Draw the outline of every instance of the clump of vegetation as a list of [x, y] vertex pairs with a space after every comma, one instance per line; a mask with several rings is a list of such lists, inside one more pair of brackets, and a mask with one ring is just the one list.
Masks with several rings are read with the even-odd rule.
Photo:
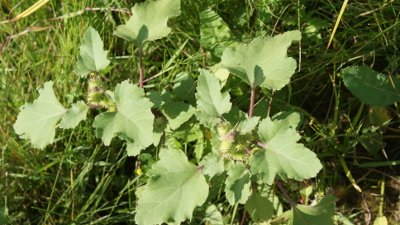
[[[343, 6], [344, 12], [339, 14], [340, 25], [335, 34], [330, 35], [341, 4], [282, 1], [212, 1], [148, 0], [141, 3], [111, 3], [104, 5], [92, 5], [88, 2], [45, 5], [47, 1], [40, 1], [31, 8], [35, 13], [23, 19], [28, 13], [17, 14], [6, 0], [2, 9], [11, 19], [0, 24], [4, 38], [0, 51], [3, 101], [2, 146], [0, 189], [4, 194], [0, 207], [0, 223], [20, 224], [99, 223], [155, 224], [170, 223], [201, 224], [376, 224], [393, 224], [400, 220], [397, 212], [400, 181], [396, 172], [400, 159], [397, 153], [399, 88], [397, 43], [400, 20], [395, 12], [400, 6], [394, 2], [378, 3], [353, 2]], [[331, 37], [333, 46], [325, 48]], [[49, 19], [50, 8], [56, 16]], [[22, 2], [21, 8], [30, 5]]]

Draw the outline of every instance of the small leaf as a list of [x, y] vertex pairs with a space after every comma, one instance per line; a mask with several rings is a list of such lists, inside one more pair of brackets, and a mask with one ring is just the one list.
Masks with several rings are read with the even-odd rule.
[[85, 32], [82, 45], [80, 47], [80, 54], [78, 58], [76, 71], [78, 75], [84, 78], [88, 73], [93, 72], [98, 72], [104, 69], [108, 66], [110, 62], [107, 58], [108, 51], [103, 50], [103, 43], [97, 31], [90, 26]]
[[225, 50], [222, 56], [221, 64], [233, 74], [241, 78], [241, 79], [252, 87], [260, 86], [275, 90], [279, 90], [289, 83], [291, 77], [294, 73], [297, 66], [296, 60], [287, 56], [287, 50], [293, 41], [299, 41], [301, 38], [301, 33], [297, 30], [293, 31], [289, 31], [283, 34], [272, 37], [259, 37], [255, 39], [249, 44], [239, 44], [235, 50], [229, 48]]
[[136, 3], [132, 9], [132, 15], [126, 24], [118, 26], [114, 34], [129, 41], [134, 41], [139, 47], [146, 41], [151, 41], [156, 40], [162, 38], [166, 36], [171, 32], [171, 28], [168, 27], [167, 24], [169, 18], [179, 16], [181, 12], [180, 11], [180, 0], [153, 0], [142, 3]]
[[44, 148], [48, 144], [54, 143], [56, 125], [64, 114], [65, 114], [66, 110], [56, 98], [53, 89], [53, 81], [49, 81], [44, 84], [44, 88], [39, 90], [39, 97], [31, 103], [26, 104], [21, 107], [21, 112], [20, 112], [14, 125], [14, 129], [16, 133], [21, 137], [19, 138], [28, 139], [36, 148]]
[[182, 102], [178, 102], [168, 101], [162, 105], [162, 112], [167, 119], [170, 126], [172, 130], [174, 130], [180, 127], [180, 126], [191, 118], [195, 112], [196, 109], [192, 106], [186, 103]]
[[216, 205], [213, 204], [207, 207], [205, 216], [204, 220], [205, 220], [207, 225], [224, 225], [224, 222], [223, 217], [221, 213], [216, 206]]
[[274, 207], [272, 203], [269, 199], [268, 197], [264, 197], [260, 195], [256, 192], [253, 192], [253, 193], [248, 200], [245, 205], [246, 210], [254, 221], [265, 221], [271, 219], [274, 213]]
[[222, 157], [218, 154], [211, 152], [204, 157], [200, 163], [200, 166], [204, 167], [203, 168], [203, 172], [204, 174], [209, 176], [211, 178], [210, 179], [216, 175], [220, 174], [224, 172], [224, 162], [223, 157]]
[[335, 204], [336, 198], [332, 195], [326, 195], [316, 206], [310, 206], [298, 205], [292, 208], [292, 217], [290, 218], [289, 225], [322, 225], [320, 224], [327, 225], [334, 225], [333, 217], [335, 212]]
[[127, 140], [130, 144], [129, 148], [132, 152], [136, 152], [140, 149], [144, 149], [153, 143], [153, 130], [154, 116], [151, 111], [152, 104], [148, 99], [144, 97], [144, 91], [136, 86], [126, 81], [125, 81], [117, 85], [113, 94], [115, 100], [117, 111], [115, 112], [107, 112], [99, 114], [95, 119], [93, 126], [96, 130], [96, 135], [102, 139], [104, 144], [108, 146], [113, 138], [117, 135], [122, 139]]
[[301, 138], [297, 131], [292, 127], [296, 125], [292, 123], [290, 115], [287, 119], [281, 120], [271, 120], [269, 117], [261, 121], [258, 128], [258, 133], [261, 143], [262, 149], [254, 153], [250, 160], [251, 169], [254, 174], [259, 174], [266, 184], [272, 184], [276, 175], [278, 175], [285, 179], [287, 178], [299, 180], [299, 181], [313, 177], [321, 170], [322, 166], [316, 155], [302, 144], [296, 142]]
[[251, 193], [251, 189], [250, 188], [251, 184], [250, 179], [250, 173], [242, 163], [235, 163], [228, 171], [228, 176], [225, 183], [225, 191], [226, 197], [230, 205], [235, 205], [237, 203], [245, 204], [249, 197]]
[[135, 222], [139, 224], [160, 224], [166, 222], [171, 222], [180, 223], [187, 219], [191, 219], [193, 211], [196, 206], [201, 206], [207, 199], [209, 187], [204, 177], [196, 166], [189, 162], [182, 151], [170, 150], [162, 150], [160, 154], [160, 161], [154, 164], [149, 172], [150, 178], [149, 182], [145, 185], [139, 198], [135, 218]]
[[238, 128], [241, 134], [244, 134], [252, 132], [258, 124], [260, 117], [252, 117], [248, 118], [245, 118], [247, 119], [239, 123]]
[[79, 102], [73, 104], [71, 108], [66, 111], [66, 112], [63, 116], [60, 124], [60, 128], [67, 129], [75, 128], [81, 121], [86, 120], [86, 116], [89, 108], [83, 101], [79, 101]]
[[196, 98], [197, 106], [200, 111], [196, 115], [200, 121], [204, 124], [209, 125], [215, 125], [220, 120], [219, 118], [225, 113], [229, 112], [232, 105], [230, 101], [230, 97], [228, 92], [221, 93], [222, 88], [217, 78], [210, 73], [209, 71], [205, 70], [201, 70], [200, 75], [198, 79]]
[[362, 102], [371, 106], [385, 106], [393, 104], [398, 101], [400, 101], [400, 80], [395, 77], [390, 77], [380, 73], [374, 71], [368, 67], [363, 66], [357, 67], [351, 67], [347, 68], [342, 72], [343, 80], [345, 85], [355, 97], [356, 97]]

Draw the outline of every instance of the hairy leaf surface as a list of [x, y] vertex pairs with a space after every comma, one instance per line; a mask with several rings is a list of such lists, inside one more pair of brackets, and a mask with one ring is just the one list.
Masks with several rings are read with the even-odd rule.
[[349, 89], [351, 93], [355, 96], [362, 102], [369, 105], [374, 106], [385, 106], [393, 104], [398, 101], [400, 101], [400, 80], [395, 77], [390, 77], [386, 75], [376, 72], [368, 67], [361, 66], [359, 67], [350, 67], [343, 70], [342, 74], [345, 86]]
[[169, 101], [162, 105], [162, 112], [167, 119], [169, 124], [172, 130], [173, 129], [174, 130], [180, 127], [180, 126], [191, 118], [195, 112], [195, 108], [189, 104], [183, 102], [179, 102]]
[[18, 115], [17, 119], [14, 125], [14, 129], [16, 133], [21, 137], [19, 138], [28, 139], [36, 148], [43, 148], [47, 145], [53, 143], [55, 135], [56, 124], [60, 121], [61, 117], [65, 114], [66, 110], [57, 99], [54, 93], [53, 88], [53, 81], [49, 81], [45, 83], [43, 88], [39, 90], [39, 97], [31, 103], [26, 104], [21, 107], [21, 111]]
[[153, 130], [154, 116], [151, 111], [152, 104], [148, 99], [144, 97], [144, 91], [136, 86], [126, 81], [124, 81], [116, 86], [115, 90], [112, 94], [116, 104], [117, 112], [107, 112], [97, 115], [93, 124], [96, 129], [96, 135], [102, 139], [104, 144], [108, 146], [113, 138], [117, 135], [122, 139], [126, 140], [130, 143], [129, 147], [131, 152], [136, 152], [140, 149], [141, 150], [147, 147], [153, 143]]
[[253, 193], [248, 200], [245, 205], [246, 210], [254, 221], [265, 221], [270, 219], [273, 217], [274, 209], [273, 203], [270, 201], [268, 197], [261, 196], [261, 195], [256, 192], [253, 192]]
[[226, 197], [230, 205], [235, 205], [237, 203], [245, 204], [249, 197], [251, 193], [251, 189], [250, 188], [251, 184], [250, 179], [250, 173], [242, 163], [235, 163], [228, 171], [228, 176], [225, 183], [225, 191]]
[[171, 28], [168, 27], [167, 24], [169, 18], [179, 16], [181, 12], [180, 11], [180, 0], [157, 0], [153, 1], [147, 1], [143, 3], [136, 3], [132, 9], [132, 15], [126, 24], [118, 26], [115, 32], [116, 35], [130, 41], [134, 41], [139, 47], [146, 41], [151, 41], [156, 40], [162, 38], [166, 36], [171, 32]]
[[302, 144], [296, 142], [301, 138], [299, 134], [293, 127], [292, 117], [290, 116], [282, 120], [271, 120], [269, 117], [261, 121], [258, 128], [258, 135], [262, 143], [258, 144], [262, 146], [262, 149], [256, 152], [250, 159], [252, 173], [259, 174], [266, 184], [272, 184], [276, 175], [278, 175], [283, 178], [295, 179], [300, 181], [308, 178], [315, 177], [322, 167], [320, 162], [316, 155]]
[[103, 50], [103, 43], [98, 32], [90, 26], [85, 32], [82, 45], [80, 47], [80, 54], [78, 57], [76, 73], [82, 77], [86, 77], [87, 74], [91, 72], [97, 72], [104, 69], [108, 66], [110, 62], [107, 58], [108, 51]]
[[79, 102], [74, 103], [71, 108], [67, 110], [65, 114], [63, 116], [60, 124], [60, 128], [67, 129], [75, 128], [81, 121], [86, 120], [86, 116], [89, 109], [89, 108], [83, 101], [79, 101]]
[[293, 41], [299, 41], [301, 38], [301, 33], [297, 30], [295, 31], [290, 31], [283, 34], [272, 37], [258, 37], [248, 44], [239, 44], [235, 50], [230, 48], [225, 50], [222, 56], [221, 64], [232, 73], [240, 78], [252, 87], [259, 86], [265, 87], [274, 90], [279, 90], [289, 83], [291, 77], [294, 73], [297, 66], [296, 60], [287, 56], [287, 50]]
[[334, 225], [333, 217], [335, 212], [335, 204], [336, 198], [332, 195], [326, 195], [316, 206], [310, 206], [298, 205], [292, 208], [292, 216], [289, 221], [289, 225], [322, 225], [320, 224], [329, 225]]
[[210, 73], [209, 71], [205, 70], [201, 70], [198, 80], [196, 96], [197, 104], [199, 111], [196, 115], [200, 122], [207, 125], [214, 125], [218, 122], [220, 117], [225, 113], [229, 112], [232, 105], [230, 101], [230, 97], [228, 92], [221, 93], [222, 88], [217, 78]]
[[188, 161], [184, 153], [178, 150], [169, 149], [160, 151], [160, 160], [154, 164], [148, 173], [150, 177], [149, 182], [145, 185], [139, 198], [135, 219], [136, 223], [141, 224], [160, 224], [164, 222], [171, 222], [180, 223], [187, 219], [191, 219], [193, 211], [196, 206], [201, 206], [207, 199], [209, 188], [205, 178], [197, 167]]

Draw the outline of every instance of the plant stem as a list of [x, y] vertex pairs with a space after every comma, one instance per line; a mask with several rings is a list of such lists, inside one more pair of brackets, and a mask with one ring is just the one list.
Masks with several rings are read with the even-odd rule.
[[256, 87], [252, 87], [251, 90], [250, 103], [248, 115], [250, 117], [252, 117], [254, 110], [255, 101]]
[[143, 48], [141, 47], [139, 47], [139, 87], [142, 88], [143, 88], [144, 83], [143, 80], [144, 75], [143, 72]]
[[279, 180], [275, 180], [275, 183], [277, 187], [278, 187], [285, 197], [287, 201], [288, 201], [291, 206], [291, 207], [295, 207], [296, 203], [291, 199], [288, 193], [285, 188], [284, 188], [282, 184]]
[[236, 215], [236, 213], [238, 208], [238, 204], [237, 202], [234, 206], [233, 213], [232, 211], [232, 216], [230, 225], [233, 225]]

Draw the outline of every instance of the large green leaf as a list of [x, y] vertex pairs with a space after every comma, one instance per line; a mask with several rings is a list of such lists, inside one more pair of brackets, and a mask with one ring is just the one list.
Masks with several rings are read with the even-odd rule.
[[292, 208], [292, 215], [289, 221], [289, 225], [334, 225], [333, 217], [335, 210], [335, 205], [336, 197], [332, 195], [326, 195], [316, 206], [310, 206], [298, 205]]
[[315, 177], [322, 167], [320, 162], [316, 155], [302, 144], [296, 142], [300, 139], [300, 136], [293, 126], [294, 126], [292, 116], [288, 116], [286, 119], [278, 120], [279, 119], [271, 120], [269, 117], [261, 121], [258, 128], [258, 135], [261, 141], [262, 142], [258, 144], [262, 146], [262, 149], [257, 151], [250, 159], [251, 169], [253, 173], [260, 175], [264, 182], [268, 184], [272, 184], [276, 175], [278, 175], [285, 179], [287, 178], [299, 180], [303, 180], [308, 178]]
[[253, 192], [253, 193], [248, 200], [245, 205], [246, 210], [254, 221], [264, 221], [268, 220], [272, 218], [274, 212], [274, 208], [273, 203], [268, 199], [270, 198], [262, 196], [256, 192]]
[[145, 41], [151, 41], [156, 40], [162, 38], [166, 36], [171, 32], [171, 28], [167, 26], [168, 19], [171, 17], [175, 17], [180, 15], [180, 0], [149, 0], [143, 3], [136, 3], [132, 9], [132, 15], [126, 24], [118, 26], [115, 32], [116, 35], [130, 41], [134, 41], [137, 45], [141, 46]]
[[65, 114], [66, 110], [56, 98], [53, 89], [53, 81], [45, 82], [43, 89], [39, 89], [39, 97], [31, 103], [26, 104], [21, 107], [21, 112], [20, 112], [14, 125], [15, 132], [23, 139], [28, 139], [35, 147], [40, 148], [44, 148], [47, 144], [51, 144], [54, 141], [56, 125], [64, 114]]
[[393, 104], [398, 101], [400, 101], [400, 80], [395, 77], [390, 77], [386, 75], [376, 72], [368, 67], [364, 66], [357, 67], [350, 67], [343, 70], [342, 75], [345, 86], [349, 89], [351, 93], [364, 103], [373, 106], [385, 106]]
[[108, 66], [110, 62], [107, 58], [108, 51], [103, 50], [103, 43], [97, 31], [90, 26], [85, 32], [82, 45], [80, 47], [80, 54], [78, 58], [76, 71], [78, 75], [85, 78], [87, 74], [91, 72], [97, 72], [104, 69]]
[[137, 209], [135, 219], [136, 223], [148, 225], [153, 224], [160, 224], [164, 222], [173, 222], [178, 224], [187, 219], [191, 219], [193, 211], [196, 206], [201, 206], [207, 199], [209, 188], [205, 178], [197, 167], [188, 161], [184, 153], [178, 150], [173, 150], [169, 149], [160, 151], [160, 160], [154, 164], [148, 173], [150, 177], [149, 181], [144, 187], [138, 201]]
[[79, 101], [79, 102], [74, 103], [71, 108], [66, 111], [66, 112], [63, 116], [60, 124], [60, 128], [67, 129], [74, 128], [82, 121], [86, 119], [87, 111], [88, 113], [89, 108], [83, 101]]
[[235, 205], [237, 203], [245, 204], [249, 197], [251, 193], [251, 190], [250, 173], [243, 163], [235, 163], [228, 171], [228, 176], [225, 183], [225, 191], [226, 197], [228, 201], [231, 205]]
[[207, 125], [215, 125], [220, 120], [219, 118], [225, 113], [229, 112], [232, 105], [230, 101], [230, 97], [228, 92], [221, 93], [222, 88], [217, 78], [208, 71], [203, 69], [200, 73], [200, 75], [198, 78], [197, 90], [196, 94], [197, 106], [199, 111], [196, 115], [200, 122]]
[[96, 135], [102, 139], [104, 144], [108, 146], [113, 138], [117, 135], [122, 139], [127, 140], [130, 144], [130, 152], [137, 152], [137, 151], [145, 148], [153, 143], [153, 130], [154, 116], [151, 111], [152, 104], [148, 99], [144, 97], [144, 90], [126, 81], [124, 81], [116, 86], [115, 91], [110, 94], [116, 104], [117, 112], [106, 112], [96, 116], [93, 126], [96, 130]]
[[293, 75], [297, 66], [296, 60], [287, 56], [287, 50], [293, 41], [299, 41], [301, 38], [301, 33], [298, 30], [294, 31], [290, 31], [274, 37], [259, 37], [255, 39], [249, 44], [239, 44], [235, 50], [228, 48], [223, 52], [221, 63], [226, 68], [232, 73], [240, 78], [252, 87], [259, 86], [265, 87], [274, 90], [278, 90], [288, 84], [292, 75]]

